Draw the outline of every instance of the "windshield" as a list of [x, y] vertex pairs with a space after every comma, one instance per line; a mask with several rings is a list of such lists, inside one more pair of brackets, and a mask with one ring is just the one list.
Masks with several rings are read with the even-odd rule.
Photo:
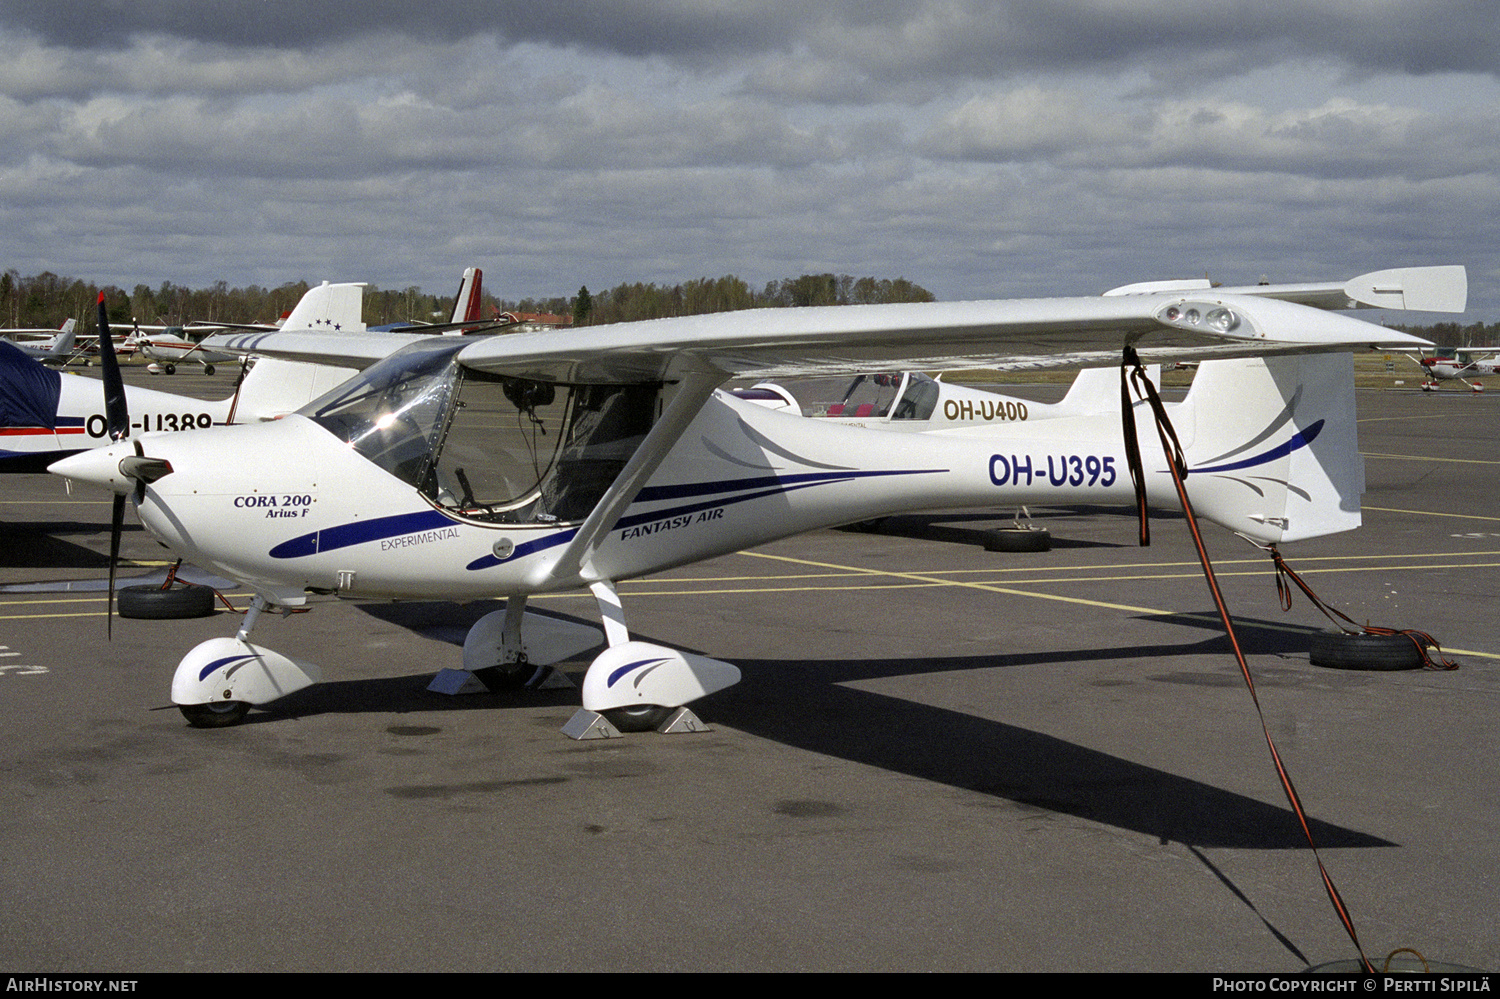
[[892, 414], [892, 420], [926, 420], [931, 418], [940, 396], [940, 390], [936, 381], [932, 378], [919, 372], [913, 372], [908, 375], [905, 388]]
[[650, 431], [656, 412], [660, 384], [564, 385], [481, 372], [462, 367], [455, 356], [467, 344], [444, 337], [405, 348], [299, 410], [381, 468], [418, 489], [432, 503], [462, 517], [496, 523], [574, 523], [586, 518]]
[[454, 356], [467, 344], [447, 342], [443, 339], [410, 345], [378, 363], [299, 410], [374, 463], [407, 483], [417, 486], [444, 414], [457, 364]]

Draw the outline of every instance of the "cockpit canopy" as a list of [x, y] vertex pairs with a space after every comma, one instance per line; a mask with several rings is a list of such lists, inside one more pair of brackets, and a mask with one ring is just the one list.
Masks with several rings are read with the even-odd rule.
[[655, 419], [660, 383], [619, 385], [557, 384], [474, 371], [458, 364], [457, 354], [466, 344], [437, 336], [433, 342], [407, 346], [299, 411], [389, 473], [413, 486], [436, 505], [460, 517], [488, 522], [554, 524], [580, 521], [586, 517], [641, 443]]

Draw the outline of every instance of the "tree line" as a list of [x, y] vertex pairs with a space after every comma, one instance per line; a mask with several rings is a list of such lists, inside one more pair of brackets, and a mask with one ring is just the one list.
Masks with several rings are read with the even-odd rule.
[[1500, 345], [1500, 322], [1487, 324], [1481, 321], [1470, 324], [1462, 324], [1450, 321], [1426, 325], [1390, 324], [1390, 328], [1421, 337], [1443, 347], [1484, 347]]
[[[81, 328], [92, 327], [99, 295], [102, 290], [111, 324], [127, 328], [133, 321], [153, 325], [183, 325], [195, 321], [230, 323], [273, 322], [290, 311], [312, 285], [305, 281], [290, 282], [271, 289], [253, 285], [232, 288], [223, 279], [203, 289], [163, 282], [156, 287], [138, 283], [130, 292], [112, 285], [104, 286], [47, 272], [25, 278], [12, 269], [0, 274], [0, 326], [7, 328], [58, 328], [68, 317], [78, 320]], [[430, 295], [415, 287], [386, 291], [370, 285], [364, 291], [364, 318], [369, 326], [413, 320], [432, 321], [435, 314], [446, 320], [451, 313], [455, 297]], [[486, 296], [488, 308], [500, 308], [492, 296]]]
[[[827, 274], [808, 274], [770, 282], [757, 290], [737, 276], [692, 279], [675, 285], [627, 283], [591, 295], [585, 285], [572, 297], [501, 299], [486, 291], [481, 314], [488, 316], [503, 312], [570, 316], [578, 324], [598, 324], [768, 307], [935, 301], [932, 293], [905, 278], [885, 279]], [[255, 285], [232, 288], [222, 280], [202, 289], [166, 282], [154, 287], [141, 283], [129, 291], [46, 272], [24, 277], [12, 268], [0, 275], [0, 328], [58, 328], [68, 317], [78, 320], [81, 328], [91, 327], [99, 294], [103, 291], [111, 324], [127, 328], [133, 321], [154, 325], [183, 325], [195, 321], [229, 323], [272, 322], [293, 308], [310, 287], [307, 281], [290, 282], [271, 289]], [[445, 321], [451, 313], [455, 297], [428, 294], [416, 287], [389, 290], [367, 285], [363, 294], [364, 320], [369, 326], [409, 321]]]

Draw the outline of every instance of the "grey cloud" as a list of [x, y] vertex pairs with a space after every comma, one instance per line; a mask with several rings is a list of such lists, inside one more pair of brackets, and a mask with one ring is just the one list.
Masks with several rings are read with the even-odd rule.
[[1159, 71], [1209, 73], [1292, 55], [1320, 55], [1363, 70], [1423, 73], [1500, 70], [1500, 23], [1491, 0], [1289, 0], [1278, 4], [1242, 0], [1206, 5], [1196, 0], [1162, 0], [1149, 4], [1119, 0], [841, 0], [824, 4], [788, 5], [770, 0], [645, 0], [626, 5], [603, 0], [559, 0], [549, 3], [483, 0], [457, 5], [412, 4], [403, 0], [367, 0], [356, 7], [324, 0], [228, 0], [208, 6], [183, 0], [0, 0], [0, 22], [71, 49], [106, 49], [121, 46], [131, 35], [158, 34], [229, 46], [304, 49], [387, 33], [417, 42], [452, 41], [477, 35], [635, 56], [654, 55], [694, 62], [769, 52], [837, 59], [877, 77], [983, 75], [1110, 66], [1151, 55]]

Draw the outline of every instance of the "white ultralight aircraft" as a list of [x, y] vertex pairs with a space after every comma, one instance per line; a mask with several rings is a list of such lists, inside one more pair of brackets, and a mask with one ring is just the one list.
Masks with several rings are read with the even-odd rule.
[[239, 360], [235, 355], [221, 353], [204, 349], [200, 343], [184, 337], [182, 327], [170, 327], [141, 326], [137, 322], [125, 344], [136, 348], [141, 354], [152, 362], [149, 370], [153, 373], [164, 372], [169, 375], [175, 374], [177, 363], [195, 362], [201, 365], [205, 375], [214, 375], [215, 365]]
[[[524, 610], [530, 594], [587, 587], [598, 601], [608, 647], [587, 667], [580, 712], [566, 729], [574, 737], [695, 724], [684, 705], [740, 680], [732, 664], [630, 638], [614, 583], [802, 532], [912, 510], [1035, 503], [1130, 503], [1134, 497], [1118, 412], [986, 426], [982, 433], [898, 434], [775, 411], [717, 390], [728, 379], [879, 370], [1104, 366], [1133, 346], [1143, 362], [1205, 361], [1174, 418], [1189, 470], [1187, 488], [1199, 515], [1265, 544], [1312, 537], [1357, 527], [1364, 471], [1356, 449], [1351, 349], [1421, 347], [1421, 340], [1329, 311], [1360, 305], [1462, 310], [1466, 291], [1462, 267], [1382, 271], [1340, 284], [1217, 289], [1172, 286], [1102, 297], [759, 310], [486, 338], [272, 334], [215, 337], [217, 348], [368, 368], [282, 421], [132, 439], [66, 459], [50, 471], [114, 490], [118, 512], [130, 495], [146, 528], [180, 557], [254, 588], [255, 598], [237, 635], [202, 642], [179, 662], [170, 694], [192, 724], [214, 727], [320, 679], [320, 668], [250, 641], [257, 618], [268, 609], [302, 606], [310, 595], [461, 600], [504, 597], [507, 605], [474, 625], [464, 644], [464, 666], [488, 683], [535, 681], [549, 665], [589, 648], [598, 640]], [[1158, 504], [1177, 504], [1165, 456], [1143, 449], [1148, 496]], [[1143, 440], [1156, 440], [1142, 406], [1135, 409]]]

